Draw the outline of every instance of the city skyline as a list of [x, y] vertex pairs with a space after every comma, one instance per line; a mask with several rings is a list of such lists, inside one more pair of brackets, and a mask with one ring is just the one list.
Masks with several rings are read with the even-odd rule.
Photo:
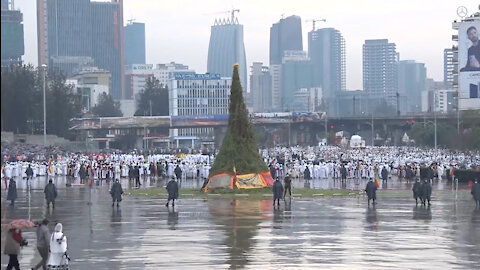
[[[346, 50], [347, 90], [362, 89], [362, 46], [365, 40], [384, 38], [396, 44], [401, 60], [415, 60], [426, 65], [428, 77], [439, 81], [443, 80], [443, 50], [452, 46], [451, 37], [454, 33], [450, 26], [453, 20], [459, 19], [456, 10], [458, 6], [466, 6], [471, 14], [478, 11], [478, 3], [471, 1], [430, 0], [415, 2], [414, 6], [404, 1], [377, 1], [373, 0], [353, 1], [339, 1], [335, 4], [324, 1], [302, 1], [294, 3], [279, 3], [272, 1], [263, 1], [259, 3], [252, 1], [208, 1], [208, 6], [201, 2], [181, 1], [171, 1], [124, 0], [124, 26], [129, 18], [146, 24], [147, 63], [155, 64], [173, 61], [185, 63], [201, 74], [206, 71], [210, 28], [216, 18], [226, 18], [230, 16], [229, 12], [217, 13], [233, 9], [240, 9], [240, 13], [236, 14], [240, 23], [244, 25], [245, 45], [248, 67], [254, 62], [269, 63], [269, 31], [271, 26], [284, 16], [296, 15], [302, 18], [303, 49], [307, 50], [306, 46], [309, 32], [312, 28], [308, 19], [326, 19], [326, 22], [318, 22], [315, 28], [333, 27], [341, 32], [346, 42]], [[24, 15], [25, 41], [25, 63], [37, 64], [36, 0], [26, 0], [16, 3], [15, 8], [21, 10]]]

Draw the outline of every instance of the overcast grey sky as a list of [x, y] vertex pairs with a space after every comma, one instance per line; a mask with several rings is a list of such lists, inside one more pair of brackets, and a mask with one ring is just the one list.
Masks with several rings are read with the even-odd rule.
[[[427, 68], [427, 76], [436, 80], [443, 80], [443, 50], [452, 46], [451, 36], [455, 33], [451, 28], [452, 21], [459, 18], [456, 13], [457, 7], [464, 6], [468, 8], [469, 14], [478, 11], [479, 0], [295, 0], [178, 0], [124, 0], [124, 25], [129, 18], [146, 24], [146, 47], [147, 63], [153, 64], [174, 61], [188, 65], [200, 73], [206, 72], [210, 27], [216, 18], [229, 16], [228, 12], [218, 13], [233, 9], [241, 9], [237, 16], [244, 27], [244, 39], [248, 65], [255, 61], [268, 65], [269, 51], [269, 30], [272, 24], [277, 22], [282, 16], [299, 15], [302, 19], [304, 50], [307, 50], [307, 34], [313, 26], [306, 19], [326, 19], [326, 23], [318, 22], [317, 27], [333, 27], [341, 32], [346, 42], [347, 89], [362, 89], [362, 45], [366, 39], [388, 38], [390, 42], [396, 43], [401, 60], [414, 60], [425, 63]], [[37, 64], [36, 14], [36, 0], [16, 0], [14, 5], [24, 13], [25, 49], [25, 59], [27, 63]]]

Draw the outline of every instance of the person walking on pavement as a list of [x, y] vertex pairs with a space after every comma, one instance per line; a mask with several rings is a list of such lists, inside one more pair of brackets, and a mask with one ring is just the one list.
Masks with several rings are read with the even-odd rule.
[[14, 205], [14, 201], [16, 200], [18, 196], [17, 193], [16, 182], [12, 177], [9, 182], [7, 196], [7, 200], [10, 200], [12, 206]]
[[428, 200], [428, 206], [432, 205], [431, 204], [430, 200], [431, 202], [432, 187], [428, 179], [425, 179], [425, 180], [422, 186], [422, 202], [424, 206]]
[[480, 206], [480, 184], [478, 180], [479, 179], [475, 179], [475, 181], [472, 187], [471, 192], [472, 196], [476, 203], [476, 208], [479, 208]]
[[281, 183], [277, 177], [273, 185], [273, 206], [277, 200], [277, 205], [279, 205], [281, 203], [279, 202], [282, 197], [283, 193], [283, 187]]
[[419, 180], [420, 179], [417, 179], [412, 188], [413, 194], [413, 196], [416, 202], [416, 205], [418, 205], [418, 201], [419, 197], [422, 203], [423, 203], [422, 197], [423, 199], [422, 192], [422, 185]]
[[292, 196], [291, 188], [291, 184], [292, 180], [291, 179], [290, 174], [287, 174], [284, 179], [284, 190], [283, 197], [285, 200], [287, 191], [288, 189], [290, 200]]
[[114, 207], [116, 201], [117, 204], [117, 207], [119, 207], [119, 202], [123, 201], [122, 200], [122, 197], [123, 191], [122, 187], [118, 179], [116, 179], [112, 186], [110, 193], [112, 197], [113, 202], [112, 203], [112, 207]]
[[53, 180], [49, 178], [49, 182], [46, 186], [44, 190], [45, 196], [45, 198], [47, 202], [47, 207], [50, 207], [50, 203], [52, 203], [52, 207], [55, 208], [55, 200], [57, 196], [57, 191], [56, 186], [53, 184]]
[[18, 256], [20, 252], [20, 248], [29, 244], [22, 237], [21, 230], [15, 229], [10, 229], [6, 234], [4, 250], [4, 254], [8, 255], [9, 256], [9, 260], [6, 270], [10, 270], [14, 268], [18, 270], [20, 270], [20, 268], [18, 260]]
[[26, 181], [27, 179], [27, 181], [32, 179], [33, 177], [33, 169], [32, 169], [30, 164], [29, 164], [27, 169], [26, 169], [25, 173], [27, 176]]
[[57, 269], [65, 270], [69, 270], [68, 261], [70, 260], [67, 254], [67, 237], [62, 233], [63, 227], [61, 223], [56, 223], [55, 230], [52, 234], [50, 238], [50, 254], [47, 265], [49, 270]]
[[342, 163], [340, 170], [341, 180], [342, 182], [346, 182], [347, 175], [347, 171], [344, 164]]
[[182, 179], [182, 170], [178, 164], [177, 163], [176, 169], [175, 167], [174, 173], [177, 179], [180, 180]]
[[133, 171], [133, 175], [135, 178], [136, 182], [136, 186], [140, 187], [141, 186], [140, 179], [140, 173], [139, 166], [135, 166], [134, 170]]
[[175, 204], [175, 199], [178, 199], [179, 194], [179, 190], [177, 181], [174, 181], [176, 180], [172, 178], [167, 184], [166, 188], [168, 193], [168, 199], [166, 205], [167, 208], [169, 205], [170, 200], [172, 200], [172, 205], [174, 208]]
[[383, 181], [387, 181], [388, 179], [388, 169], [387, 171], [386, 166], [384, 166], [381, 172], [382, 179]]
[[50, 234], [47, 226], [49, 222], [49, 220], [48, 219], [44, 219], [37, 228], [36, 232], [37, 238], [37, 249], [42, 259], [36, 266], [31, 269], [35, 270], [40, 268], [41, 267], [45, 270], [47, 269], [47, 263], [49, 252], [50, 238]]
[[370, 205], [370, 200], [373, 200], [373, 205], [377, 204], [376, 203], [376, 193], [377, 187], [373, 181], [374, 180], [370, 179], [366, 186], [365, 191], [367, 193], [368, 201], [368, 205]]

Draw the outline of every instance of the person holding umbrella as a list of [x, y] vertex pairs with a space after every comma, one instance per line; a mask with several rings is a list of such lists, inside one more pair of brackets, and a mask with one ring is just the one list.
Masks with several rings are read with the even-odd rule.
[[14, 206], [14, 202], [18, 196], [17, 197], [17, 192], [16, 183], [14, 179], [12, 177], [9, 182], [8, 188], [7, 199], [11, 201], [11, 203], [10, 205]]
[[22, 236], [21, 231], [22, 228], [27, 228], [32, 227], [36, 224], [28, 220], [19, 219], [21, 220], [15, 220], [11, 222], [7, 225], [8, 231], [5, 239], [4, 254], [9, 255], [9, 262], [6, 269], [9, 270], [14, 268], [19, 270], [20, 268], [18, 260], [18, 256], [20, 252], [20, 248], [29, 244]]
[[19, 229], [11, 228], [7, 233], [5, 241], [4, 254], [7, 254], [9, 257], [9, 262], [6, 269], [9, 270], [14, 268], [18, 270], [20, 270], [20, 268], [18, 260], [18, 256], [20, 252], [20, 248], [24, 246], [28, 245], [28, 242], [23, 239], [21, 232], [21, 230]]

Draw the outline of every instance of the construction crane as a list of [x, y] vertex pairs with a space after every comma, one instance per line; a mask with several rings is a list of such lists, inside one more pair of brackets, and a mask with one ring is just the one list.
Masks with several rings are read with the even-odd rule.
[[129, 25], [134, 23], [136, 19], [134, 18], [130, 18], [132, 19], [127, 20], [127, 24]]
[[312, 31], [315, 31], [315, 26], [316, 22], [326, 22], [326, 19], [309, 19], [305, 21], [308, 22], [312, 22], [313, 24]]
[[238, 9], [231, 9], [233, 10], [222, 11], [210, 13], [204, 14], [207, 15], [221, 14], [226, 13], [231, 13], [231, 18], [232, 22], [234, 21], [235, 17], [235, 12], [240, 12], [240, 10]]
[[231, 10], [231, 17], [232, 23], [234, 20], [235, 16], [235, 12], [240, 12], [240, 10], [238, 9], [235, 9]]

